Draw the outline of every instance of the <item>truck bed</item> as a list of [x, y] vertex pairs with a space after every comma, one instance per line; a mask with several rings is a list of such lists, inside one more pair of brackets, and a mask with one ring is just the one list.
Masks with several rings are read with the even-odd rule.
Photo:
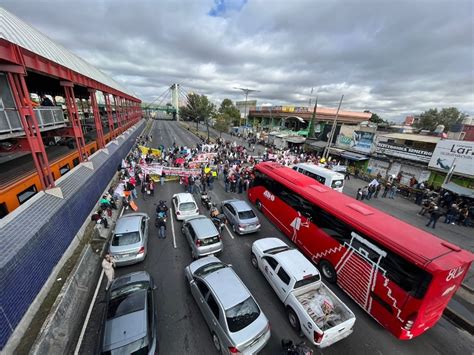
[[[349, 310], [346, 305], [341, 302], [322, 282], [320, 285], [301, 290], [303, 292], [299, 293], [295, 292], [295, 296], [297, 300], [302, 306], [307, 313], [320, 329], [324, 331], [334, 327], [348, 320], [354, 316]], [[318, 313], [314, 306], [321, 304], [320, 299], [328, 299], [333, 306], [332, 310], [328, 312]]]

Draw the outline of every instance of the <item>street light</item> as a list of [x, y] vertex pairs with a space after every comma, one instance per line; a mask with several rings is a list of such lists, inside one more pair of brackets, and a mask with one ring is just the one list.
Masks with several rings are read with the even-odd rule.
[[248, 124], [247, 107], [248, 94], [252, 92], [261, 92], [258, 90], [246, 88], [234, 87], [234, 89], [237, 89], [243, 91], [245, 94], [245, 107], [244, 114], [246, 121], [246, 127]]

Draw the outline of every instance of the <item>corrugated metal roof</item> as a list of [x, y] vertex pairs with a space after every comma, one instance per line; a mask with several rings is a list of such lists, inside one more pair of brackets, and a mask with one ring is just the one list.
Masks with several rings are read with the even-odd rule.
[[385, 134], [380, 136], [391, 139], [393, 139], [408, 140], [421, 142], [430, 143], [437, 143], [440, 139], [440, 137], [430, 136], [421, 135], [417, 134], [391, 133], [393, 134]]
[[0, 37], [8, 41], [16, 44], [34, 53], [101, 83], [132, 96], [137, 97], [134, 93], [124, 87], [92, 65], [49, 38], [37, 30], [6, 10], [0, 7]]

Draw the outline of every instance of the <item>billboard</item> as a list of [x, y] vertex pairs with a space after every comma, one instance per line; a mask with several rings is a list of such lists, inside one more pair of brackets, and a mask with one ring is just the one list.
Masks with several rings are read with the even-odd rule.
[[474, 177], [474, 142], [469, 141], [447, 140], [440, 140], [437, 145], [429, 163], [429, 167], [439, 170], [442, 170], [448, 172], [454, 163], [455, 164], [454, 173], [471, 176]]
[[371, 153], [373, 144], [374, 143], [375, 135], [373, 132], [362, 131], [354, 129], [354, 127], [343, 125], [337, 138], [337, 142], [336, 144], [340, 147], [363, 153]]

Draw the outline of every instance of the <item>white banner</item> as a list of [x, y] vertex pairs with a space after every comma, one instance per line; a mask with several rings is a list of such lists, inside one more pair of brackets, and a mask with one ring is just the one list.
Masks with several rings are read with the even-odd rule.
[[453, 164], [455, 164], [454, 173], [457, 173], [470, 176], [474, 176], [474, 142], [467, 141], [447, 140], [440, 140], [437, 145], [429, 163], [429, 167], [447, 172], [449, 171]]

